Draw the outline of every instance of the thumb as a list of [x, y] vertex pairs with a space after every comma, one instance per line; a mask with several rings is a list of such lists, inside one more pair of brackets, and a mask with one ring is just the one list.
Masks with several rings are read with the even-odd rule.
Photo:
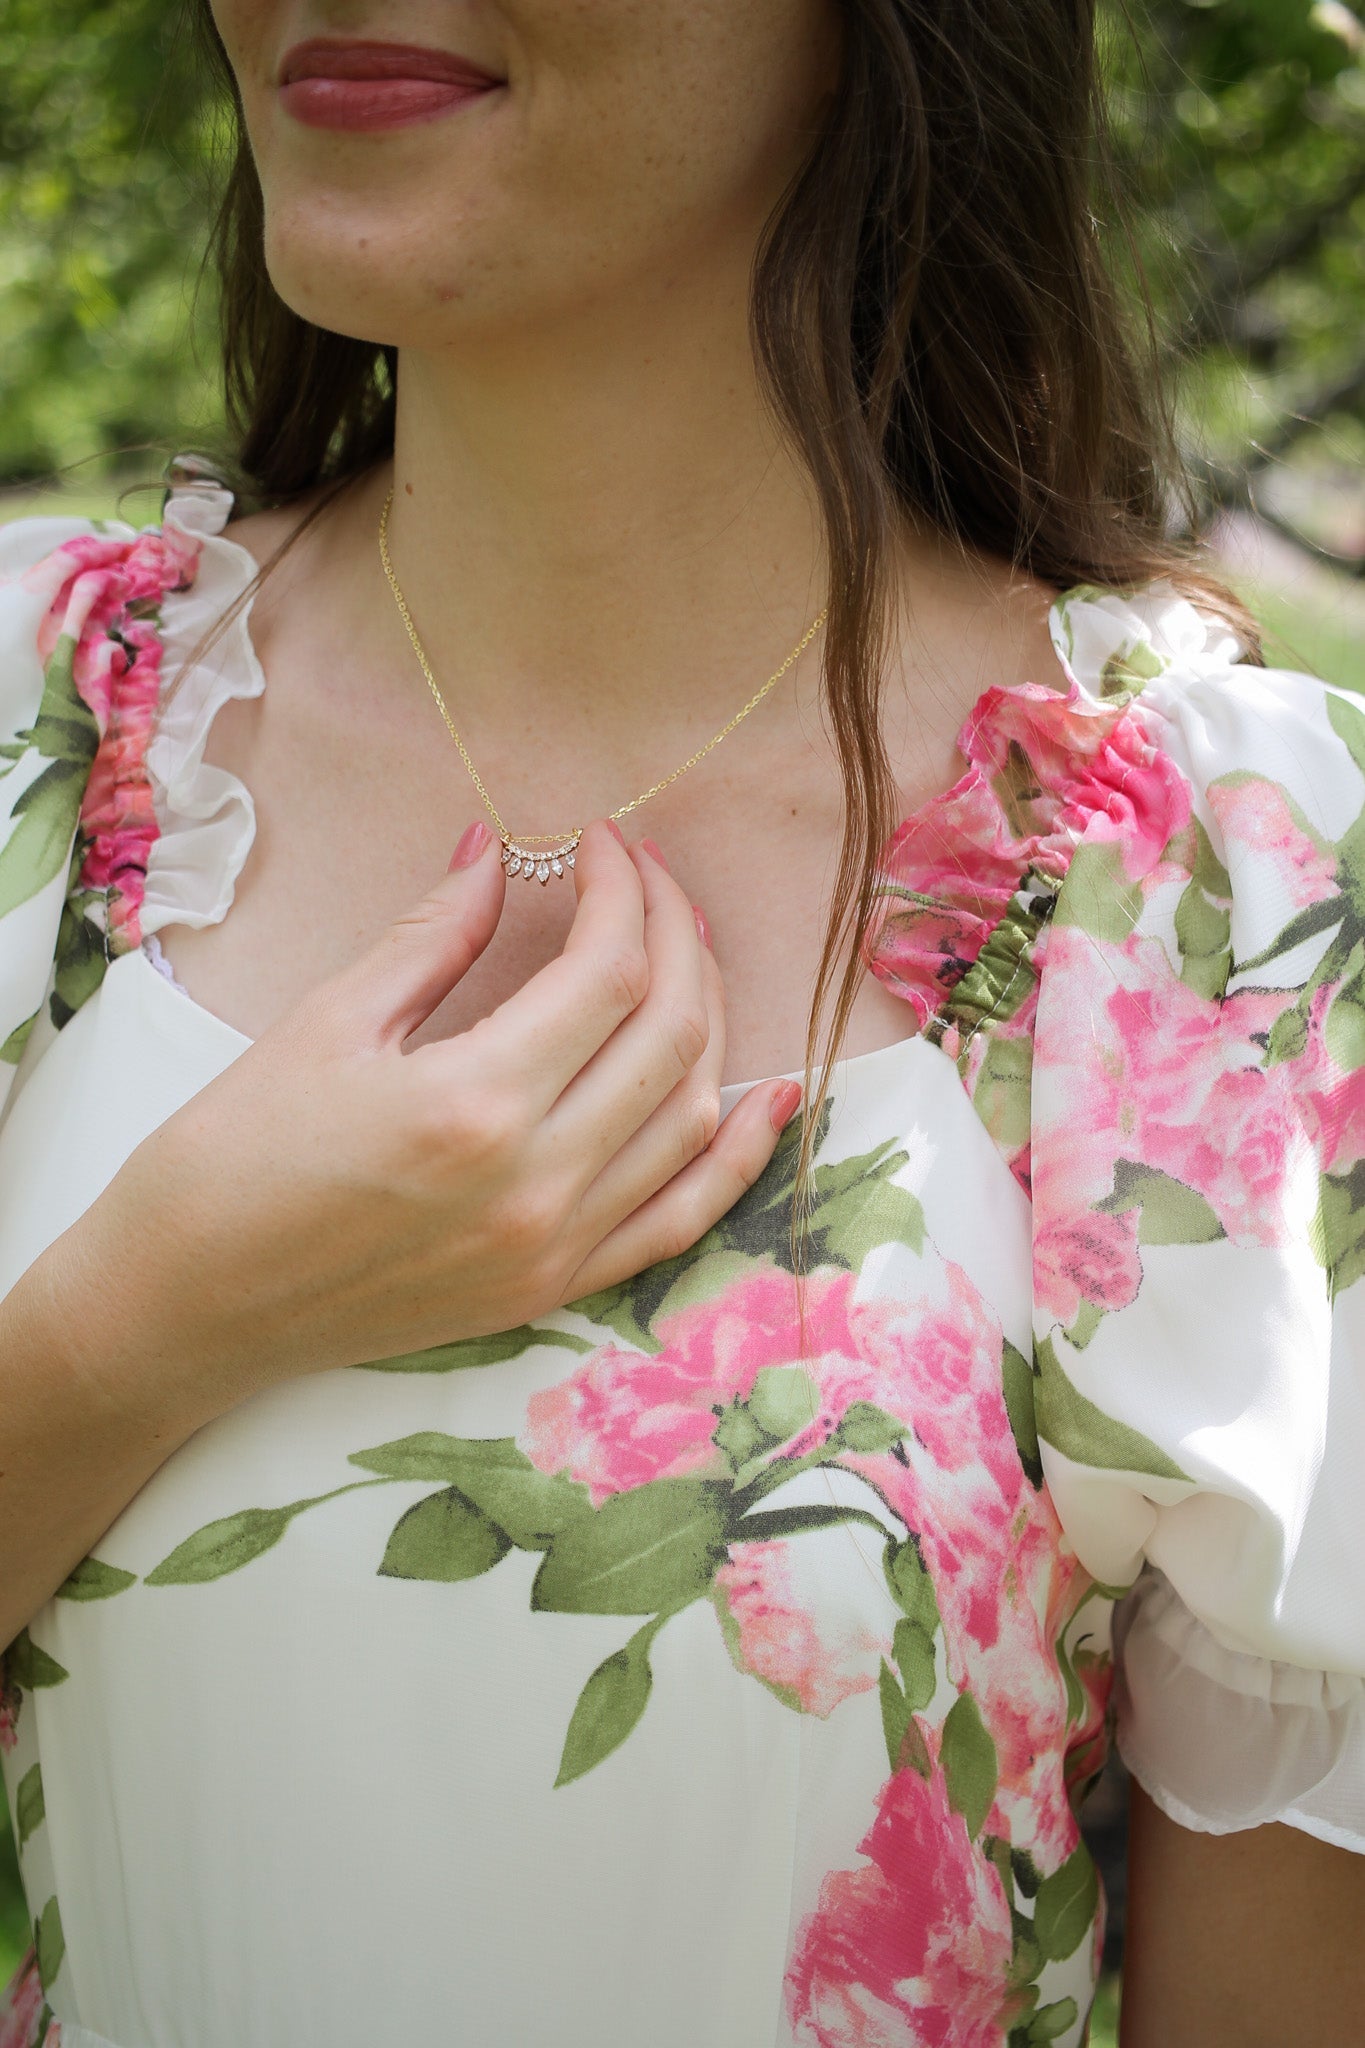
[[427, 1018], [481, 955], [498, 924], [505, 893], [505, 874], [496, 853], [498, 840], [480, 820], [463, 833], [446, 874], [385, 930], [377, 940], [333, 981], [333, 992], [350, 1031], [379, 1043], [401, 1042]]

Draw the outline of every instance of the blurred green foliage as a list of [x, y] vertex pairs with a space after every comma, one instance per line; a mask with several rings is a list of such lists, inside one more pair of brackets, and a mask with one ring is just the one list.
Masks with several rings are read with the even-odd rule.
[[39, 477], [61, 465], [170, 435], [215, 417], [212, 288], [192, 307], [197, 267], [211, 206], [212, 116], [180, 7], [150, 0], [5, 0], [0, 19], [0, 478], [17, 482]]
[[1365, 425], [1365, 27], [1340, 0], [1131, 0], [1134, 34], [1124, 29], [1116, 0], [1103, 0], [1115, 139], [1171, 367], [1179, 368], [1180, 420], [1187, 453], [1210, 505], [1254, 505], [1273, 522], [1365, 557], [1359, 481]]

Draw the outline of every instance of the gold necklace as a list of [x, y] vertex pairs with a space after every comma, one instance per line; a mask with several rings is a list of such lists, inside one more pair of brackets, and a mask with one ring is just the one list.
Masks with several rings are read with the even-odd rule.
[[[583, 826], [555, 833], [529, 833], [514, 839], [503, 821], [448, 712], [392, 566], [388, 545], [388, 519], [394, 493], [389, 489], [379, 520], [379, 544], [382, 565], [407, 633], [429, 687], [476, 790], [497, 829], [502, 846], [502, 862], [510, 877], [521, 876], [544, 884], [572, 869]], [[697, 764], [748, 716], [791, 668], [825, 622], [829, 609], [825, 606], [780, 666], [724, 726], [675, 770], [608, 815], [617, 821], [652, 799]]]

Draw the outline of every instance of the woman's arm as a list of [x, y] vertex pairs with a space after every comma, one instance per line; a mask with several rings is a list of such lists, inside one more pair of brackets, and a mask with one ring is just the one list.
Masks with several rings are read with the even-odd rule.
[[1274, 1823], [1220, 1836], [1193, 1832], [1174, 1823], [1134, 1783], [1131, 1802], [1128, 1917], [1120, 2033], [1121, 2048], [1358, 2048], [1365, 2039], [1365, 1856], [1323, 1843], [1294, 1827]]

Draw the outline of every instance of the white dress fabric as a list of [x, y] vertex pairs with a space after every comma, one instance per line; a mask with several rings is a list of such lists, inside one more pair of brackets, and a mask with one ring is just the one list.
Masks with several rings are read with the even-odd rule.
[[[0, 2007], [0, 2048], [361, 2048], [405, 2042], [492, 2048], [990, 2048], [1083, 2040], [1103, 1935], [1103, 1900], [1074, 1816], [1113, 1736], [1150, 1796], [1185, 1827], [1221, 1832], [1277, 1821], [1365, 1850], [1365, 1287], [1365, 713], [1313, 678], [1245, 666], [1236, 639], [1167, 588], [1066, 592], [1051, 615], [1061, 677], [983, 695], [963, 730], [964, 775], [889, 842], [868, 966], [907, 1002], [904, 1041], [838, 1066], [820, 1120], [803, 1352], [786, 1249], [795, 1131], [751, 1194], [685, 1257], [503, 1336], [280, 1382], [201, 1430], [162, 1466], [7, 1652], [0, 1673], [0, 1751], [36, 1942]], [[32, 519], [0, 532], [0, 986], [0, 1296], [94, 1199], [135, 1147], [250, 1043], [177, 987], [155, 934], [225, 917], [256, 829], [250, 791], [202, 757], [219, 706], [265, 688], [245, 605], [205, 656], [200, 643], [251, 581], [252, 559], [223, 534], [232, 499], [203, 469], [181, 463], [159, 528]]]

